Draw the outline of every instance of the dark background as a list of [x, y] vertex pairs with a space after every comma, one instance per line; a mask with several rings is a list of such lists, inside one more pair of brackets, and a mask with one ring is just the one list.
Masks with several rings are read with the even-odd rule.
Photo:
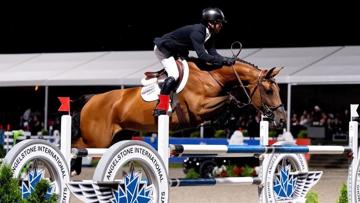
[[289, 2], [243, 1], [195, 1], [183, 0], [181, 1], [126, 1], [110, 2], [105, 1], [73, 3], [57, 2], [53, 3], [43, 2], [20, 3], [13, 5], [2, 6], [0, 12], [0, 23], [1, 27], [0, 38], [0, 53], [58, 52], [141, 50], [151, 50], [153, 46], [153, 38], [164, 34], [178, 27], [188, 24], [198, 23], [203, 9], [207, 7], [215, 6], [222, 9], [229, 23], [225, 25], [217, 41], [217, 48], [229, 48], [232, 41], [240, 40], [245, 48], [279, 47], [325, 46], [340, 45], [360, 45], [359, 16], [356, 10], [357, 6], [344, 2], [319, 2], [293, 1]]
[[[12, 5], [0, 5], [0, 54], [9, 53], [30, 53], [63, 52], [153, 50], [153, 38], [164, 34], [186, 24], [199, 23], [202, 9], [209, 7], [218, 7], [223, 10], [228, 22], [224, 27], [217, 40], [217, 48], [229, 48], [232, 42], [238, 40], [242, 42], [244, 48], [287, 47], [331, 46], [360, 45], [359, 17], [358, 6], [344, 1], [339, 2], [319, 2], [293, 1], [289, 2], [241, 1], [194, 1], [184, 0], [180, 1], [126, 1], [112, 2], [102, 1], [92, 2], [86, 1], [66, 2], [62, 1], [42, 2], [17, 2]], [[300, 112], [304, 109], [312, 109], [314, 105], [319, 105], [323, 108], [330, 111], [341, 111], [348, 108], [348, 103], [360, 103], [355, 95], [360, 95], [360, 89], [358, 85], [351, 85], [335, 86], [324, 85], [320, 86], [293, 86], [293, 112]], [[36, 110], [43, 111], [44, 103], [44, 87], [40, 87], [36, 92], [33, 87], [1, 87], [0, 123], [10, 122], [16, 126], [19, 121], [19, 117], [27, 108], [31, 107]], [[57, 116], [58, 101], [56, 96], [70, 96], [75, 99], [81, 94], [101, 92], [121, 87], [103, 87], [49, 87], [49, 117]], [[281, 85], [282, 100], [286, 105], [286, 85]], [[345, 89], [348, 96], [343, 97]]]

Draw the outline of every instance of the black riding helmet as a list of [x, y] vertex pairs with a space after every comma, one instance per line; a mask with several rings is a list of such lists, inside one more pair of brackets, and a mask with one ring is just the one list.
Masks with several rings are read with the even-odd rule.
[[212, 23], [226, 23], [225, 17], [222, 11], [218, 8], [207, 8], [202, 11], [202, 17], [201, 21], [203, 24]]

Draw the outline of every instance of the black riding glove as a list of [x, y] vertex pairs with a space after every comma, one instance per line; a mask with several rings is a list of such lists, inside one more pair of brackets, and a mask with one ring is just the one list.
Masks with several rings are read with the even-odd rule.
[[236, 58], [232, 58], [224, 57], [223, 60], [223, 64], [226, 65], [230, 66], [234, 64], [235, 64]]

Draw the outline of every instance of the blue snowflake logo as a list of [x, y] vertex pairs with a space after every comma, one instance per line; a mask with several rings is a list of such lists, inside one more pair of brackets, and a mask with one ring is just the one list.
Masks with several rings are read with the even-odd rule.
[[289, 165], [281, 167], [279, 175], [276, 175], [274, 183], [274, 191], [276, 195], [278, 200], [283, 200], [290, 199], [292, 198], [297, 187], [297, 177], [294, 175], [290, 175], [291, 167], [292, 166]]
[[[130, 172], [125, 176], [125, 184], [119, 184], [118, 188], [114, 193], [114, 199], [111, 201], [114, 203], [147, 203], [151, 202], [154, 189], [153, 190], [153, 185], [151, 185], [147, 186], [147, 181], [145, 180], [141, 180], [142, 176], [140, 172], [138, 173], [134, 172], [134, 170], [133, 166], [129, 167], [131, 168]], [[123, 185], [124, 187], [120, 186]]]
[[[40, 169], [36, 169], [38, 170], [33, 170], [29, 172], [27, 176], [23, 179], [21, 189], [22, 193], [22, 197], [23, 199], [27, 199], [35, 190], [36, 185], [43, 179], [44, 179], [44, 170]], [[53, 182], [48, 189], [48, 190], [45, 197], [46, 199], [50, 198], [52, 194], [54, 194], [55, 189], [54, 184]]]

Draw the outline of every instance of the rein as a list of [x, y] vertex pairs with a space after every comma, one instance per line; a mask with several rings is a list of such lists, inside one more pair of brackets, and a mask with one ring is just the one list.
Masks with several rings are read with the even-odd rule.
[[[243, 103], [239, 101], [236, 97], [231, 94], [231, 92], [228, 92], [230, 102], [234, 102], [239, 109], [240, 109], [250, 104], [251, 104], [253, 92], [250, 97], [248, 93], [247, 92], [245, 86], [244, 86], [240, 77], [236, 71], [233, 65], [231, 66], [234, 72], [241, 87], [246, 96], [248, 101], [247, 103]], [[233, 58], [237, 59], [242, 49], [242, 44], [240, 43], [242, 42], [236, 41], [231, 44], [231, 51], [233, 55]], [[237, 53], [235, 55], [234, 50], [234, 48], [235, 44], [239, 44], [239, 49]], [[261, 72], [260, 73], [261, 75]], [[259, 76], [260, 78], [260, 75]]]
[[[259, 83], [260, 78], [262, 74], [262, 69], [260, 72], [257, 81], [258, 81], [256, 86], [250, 95], [248, 93], [240, 77], [236, 71], [233, 65], [231, 65], [231, 66], [238, 81], [241, 87], [247, 98], [247, 103], [242, 102], [237, 99], [231, 92], [227, 92], [227, 93], [229, 97], [229, 101], [235, 103], [236, 106], [240, 109], [245, 107], [251, 104], [252, 98], [256, 90]], [[238, 57], [242, 49], [242, 45], [241, 42], [237, 41], [236, 41], [231, 44], [231, 51], [233, 55], [232, 59], [233, 58], [238, 59]], [[209, 72], [209, 74], [216, 82], [221, 88], [224, 88], [224, 84], [223, 84], [219, 81]], [[234, 51], [234, 47], [237, 43], [239, 45], [239, 49], [237, 53], [235, 55]]]
[[240, 77], [236, 71], [233, 65], [232, 64], [232, 68], [242, 89], [246, 96], [248, 101], [246, 102], [248, 103], [244, 103], [240, 101], [234, 96], [229, 91], [228, 93], [230, 101], [234, 102], [239, 109], [249, 105], [251, 104], [253, 95], [254, 95], [256, 90], [258, 87], [260, 83], [260, 79], [262, 76], [263, 70], [260, 71], [257, 80], [256, 85], [253, 90], [250, 94], [249, 96], [249, 94], [246, 90], [245, 86], [244, 86], [242, 81]]
[[[234, 102], [238, 108], [242, 108], [250, 104], [251, 104], [253, 95], [255, 94], [257, 88], [260, 86], [260, 91], [261, 109], [260, 109], [255, 106], [254, 107], [264, 115], [272, 120], [274, 116], [274, 111], [284, 106], [281, 102], [278, 106], [270, 107], [262, 102], [263, 98], [262, 99], [261, 88], [260, 83], [263, 76], [263, 70], [260, 70], [260, 72], [257, 79], [256, 85], [250, 95], [248, 93], [246, 90], [245, 86], [244, 86], [240, 77], [236, 71], [233, 65], [232, 64], [232, 68], [237, 78], [240, 85], [248, 100], [248, 102], [247, 103], [243, 103], [239, 101], [236, 97], [231, 94], [231, 92], [228, 92], [230, 102]], [[232, 57], [237, 59], [242, 49], [242, 45], [240, 41], [236, 41], [232, 43], [231, 47], [231, 51], [233, 55], [234, 56]], [[235, 44], [239, 44], [239, 50], [235, 55], [234, 52], [234, 48]]]

